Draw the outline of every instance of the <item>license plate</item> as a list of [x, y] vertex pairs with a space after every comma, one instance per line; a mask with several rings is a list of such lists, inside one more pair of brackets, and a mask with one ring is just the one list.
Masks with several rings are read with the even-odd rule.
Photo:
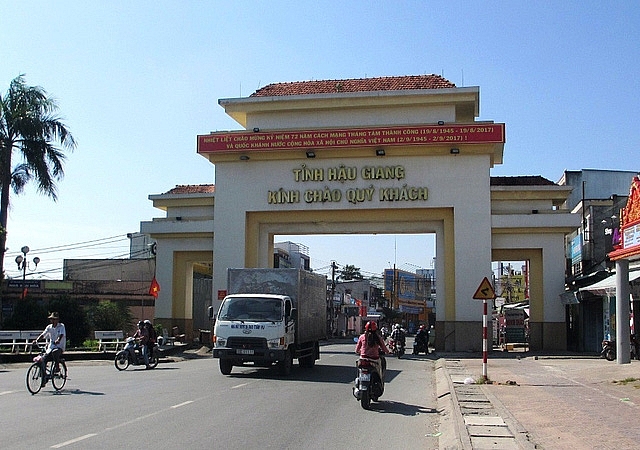
[[366, 373], [367, 374], [361, 374], [359, 377], [360, 381], [370, 381], [370, 374]]
[[237, 349], [236, 352], [237, 354], [246, 355], [252, 355], [254, 354], [254, 350], [252, 349]]

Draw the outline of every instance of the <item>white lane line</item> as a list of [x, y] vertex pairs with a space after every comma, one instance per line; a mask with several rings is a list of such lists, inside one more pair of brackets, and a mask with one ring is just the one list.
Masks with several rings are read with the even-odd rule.
[[18, 392], [19, 391], [2, 391], [4, 392], [0, 392], [0, 395], [10, 394]]
[[185, 402], [171, 406], [170, 408], [174, 409], [177, 408], [187, 405], [191, 403], [193, 403], [193, 401], [185, 401]]
[[55, 445], [51, 446], [51, 448], [59, 448], [90, 438], [96, 436], [96, 434], [95, 433], [91, 433], [83, 436], [60, 443]]
[[241, 383], [243, 384], [236, 385], [231, 387], [231, 389], [234, 389], [246, 386], [250, 383]]

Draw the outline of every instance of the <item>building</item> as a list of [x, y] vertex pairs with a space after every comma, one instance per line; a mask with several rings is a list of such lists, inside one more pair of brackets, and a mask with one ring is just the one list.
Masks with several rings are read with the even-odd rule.
[[581, 224], [577, 230], [567, 235], [565, 244], [567, 251], [567, 293], [561, 297], [566, 305], [568, 348], [575, 351], [591, 353], [598, 353], [601, 349], [601, 341], [615, 333], [615, 289], [605, 289], [598, 282], [609, 278], [608, 284], [612, 283], [615, 264], [608, 256], [619, 242], [620, 212], [628, 202], [629, 186], [637, 172], [605, 170], [583, 169], [584, 170], [565, 171], [558, 184], [573, 186], [572, 191], [563, 207], [570, 210], [581, 218]]
[[197, 136], [197, 152], [215, 165], [216, 187], [185, 187], [149, 197], [167, 216], [141, 223], [141, 231], [157, 241], [158, 280], [163, 287], [156, 303], [156, 320], [174, 322], [192, 336], [199, 311], [194, 306], [191, 284], [194, 267], [203, 263], [212, 266], [214, 308], [226, 291], [226, 270], [230, 267], [272, 267], [275, 235], [377, 233], [432, 233], [436, 235], [436, 348], [444, 350], [481, 350], [482, 319], [474, 293], [484, 278], [491, 276], [493, 260], [530, 261], [531, 349], [565, 349], [566, 339], [564, 308], [558, 297], [564, 290], [564, 237], [580, 225], [580, 216], [560, 208], [572, 190], [537, 177], [491, 178], [490, 169], [503, 161], [506, 124], [475, 120], [479, 113], [479, 87], [458, 87], [437, 74], [356, 79], [272, 83], [247, 97], [222, 99], [218, 102], [243, 130], [218, 132]]

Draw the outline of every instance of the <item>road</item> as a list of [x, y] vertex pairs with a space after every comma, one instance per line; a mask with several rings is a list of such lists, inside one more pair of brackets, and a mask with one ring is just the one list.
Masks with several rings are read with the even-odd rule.
[[49, 384], [37, 395], [30, 395], [25, 388], [26, 364], [19, 364], [0, 367], [1, 424], [0, 447], [10, 449], [68, 448], [72, 449], [155, 448], [296, 449], [357, 448], [387, 447], [396, 449], [437, 448], [439, 416], [436, 410], [433, 360], [407, 355], [404, 359], [388, 358], [387, 382], [384, 395], [371, 411], [363, 410], [350, 392], [355, 374], [353, 344], [331, 344], [321, 347], [321, 358], [314, 369], [301, 369], [296, 365], [290, 378], [282, 378], [273, 370], [235, 367], [229, 377], [219, 373], [217, 359], [203, 358], [161, 363], [155, 370], [142, 370], [136, 367], [119, 373], [109, 362], [69, 362], [69, 380], [64, 390], [57, 394]]

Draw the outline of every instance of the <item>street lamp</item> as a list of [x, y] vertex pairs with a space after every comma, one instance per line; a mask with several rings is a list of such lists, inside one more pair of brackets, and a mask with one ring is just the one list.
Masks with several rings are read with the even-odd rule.
[[[15, 261], [18, 267], [18, 270], [23, 270], [23, 281], [22, 285], [23, 289], [22, 292], [21, 299], [24, 300], [26, 293], [26, 273], [29, 263], [27, 259], [27, 255], [30, 250], [28, 246], [24, 246], [20, 249], [24, 256], [20, 255], [16, 256]], [[35, 266], [33, 271], [35, 271], [40, 261], [40, 257], [34, 257], [33, 262]]]

